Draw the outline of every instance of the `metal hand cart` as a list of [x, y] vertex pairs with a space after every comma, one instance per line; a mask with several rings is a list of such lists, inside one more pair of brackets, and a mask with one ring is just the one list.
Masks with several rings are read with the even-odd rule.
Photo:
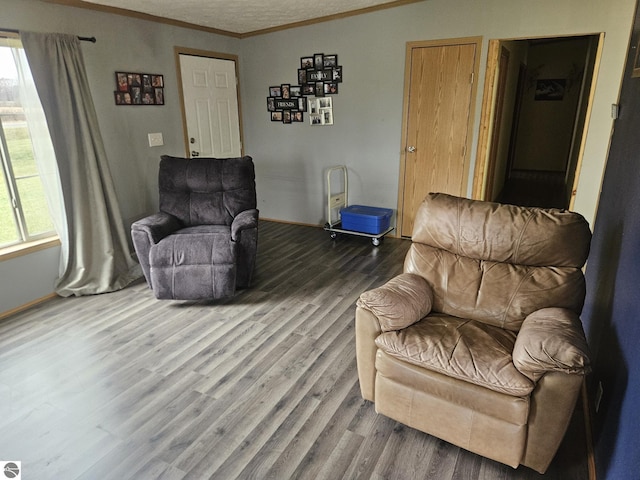
[[[327, 222], [324, 227], [324, 230], [329, 231], [331, 240], [337, 238], [338, 234], [347, 234], [371, 238], [373, 246], [379, 246], [384, 236], [395, 229], [391, 226], [378, 233], [373, 234], [344, 229], [342, 225], [340, 214], [340, 209], [348, 207], [348, 174], [346, 166], [337, 166], [327, 169]], [[339, 175], [341, 172], [343, 179], [344, 190], [337, 193], [332, 193], [332, 176]], [[338, 211], [336, 219], [334, 221], [334, 210]]]

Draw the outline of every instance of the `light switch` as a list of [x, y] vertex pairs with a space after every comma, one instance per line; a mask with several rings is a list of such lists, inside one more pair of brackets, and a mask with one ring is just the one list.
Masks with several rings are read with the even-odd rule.
[[615, 120], [619, 118], [619, 112], [620, 108], [618, 104], [612, 104], [611, 107], [611, 117]]
[[150, 133], [148, 134], [148, 138], [149, 146], [151, 147], [164, 145], [162, 133]]

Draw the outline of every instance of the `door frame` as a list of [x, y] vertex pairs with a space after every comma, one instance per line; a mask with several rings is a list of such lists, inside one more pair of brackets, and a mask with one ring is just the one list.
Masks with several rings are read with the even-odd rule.
[[399, 181], [395, 236], [400, 238], [401, 234], [399, 227], [402, 223], [404, 211], [404, 194], [407, 151], [408, 118], [410, 101], [409, 97], [411, 85], [411, 66], [412, 49], [417, 48], [452, 46], [470, 44], [475, 45], [476, 51], [473, 73], [469, 113], [464, 155], [465, 166], [463, 175], [468, 186], [468, 180], [470, 165], [470, 155], [473, 137], [473, 127], [474, 123], [477, 93], [477, 80], [479, 73], [480, 58], [482, 53], [483, 36], [467, 37], [407, 42], [406, 45], [402, 121], [400, 155]]
[[493, 39], [489, 40], [481, 114], [472, 192], [472, 198], [481, 200], [484, 196], [488, 173], [493, 169], [489, 164], [490, 156], [491, 121], [496, 102], [496, 84], [501, 42], [506, 41], [531, 40], [538, 38], [559, 38], [593, 36], [598, 36], [591, 84], [583, 129], [580, 139], [579, 151], [575, 169], [575, 174], [569, 202], [569, 210], [573, 210], [577, 192], [587, 136], [590, 121], [604, 43], [604, 32], [567, 35], [548, 35], [532, 37]]
[[501, 45], [499, 57], [499, 66], [497, 82], [495, 93], [496, 95], [496, 106], [492, 121], [491, 144], [489, 148], [489, 158], [487, 170], [487, 176], [485, 188], [484, 200], [492, 200], [491, 196], [493, 192], [495, 175], [495, 170], [500, 142], [500, 137], [503, 114], [505, 90], [505, 84], [509, 67], [510, 53], [508, 49]]
[[237, 55], [197, 49], [185, 47], [174, 46], [174, 56], [176, 64], [176, 72], [182, 119], [184, 144], [185, 148], [185, 158], [189, 158], [190, 147], [188, 129], [187, 131], [186, 108], [184, 101], [184, 94], [181, 70], [180, 65], [180, 55], [186, 55], [202, 57], [206, 58], [233, 61], [235, 66], [236, 85], [238, 108], [238, 115], [241, 156], [244, 156], [243, 124], [242, 115], [239, 70], [239, 61]]

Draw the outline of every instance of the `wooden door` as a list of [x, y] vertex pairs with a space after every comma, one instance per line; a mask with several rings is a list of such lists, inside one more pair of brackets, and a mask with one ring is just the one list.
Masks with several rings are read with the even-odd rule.
[[215, 58], [180, 53], [179, 57], [187, 141], [187, 150], [190, 157], [209, 157], [224, 158], [241, 156], [240, 120], [236, 70], [236, 63], [233, 59]]
[[440, 192], [464, 196], [468, 182], [470, 134], [475, 100], [474, 78], [477, 74], [480, 38], [430, 43], [424, 42], [407, 44], [407, 70], [405, 76], [405, 102], [398, 220], [401, 236], [411, 237], [415, 212], [422, 201], [429, 192]]

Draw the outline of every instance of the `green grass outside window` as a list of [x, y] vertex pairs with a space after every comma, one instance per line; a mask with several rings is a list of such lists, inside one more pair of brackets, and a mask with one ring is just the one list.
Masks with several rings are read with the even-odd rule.
[[[46, 203], [42, 183], [38, 174], [27, 126], [14, 126], [4, 123], [4, 130], [14, 175], [15, 176], [22, 207], [25, 217], [28, 231], [31, 236], [54, 231], [54, 227]], [[4, 174], [0, 169], [0, 246], [14, 243], [20, 239], [13, 217], [11, 201]]]

